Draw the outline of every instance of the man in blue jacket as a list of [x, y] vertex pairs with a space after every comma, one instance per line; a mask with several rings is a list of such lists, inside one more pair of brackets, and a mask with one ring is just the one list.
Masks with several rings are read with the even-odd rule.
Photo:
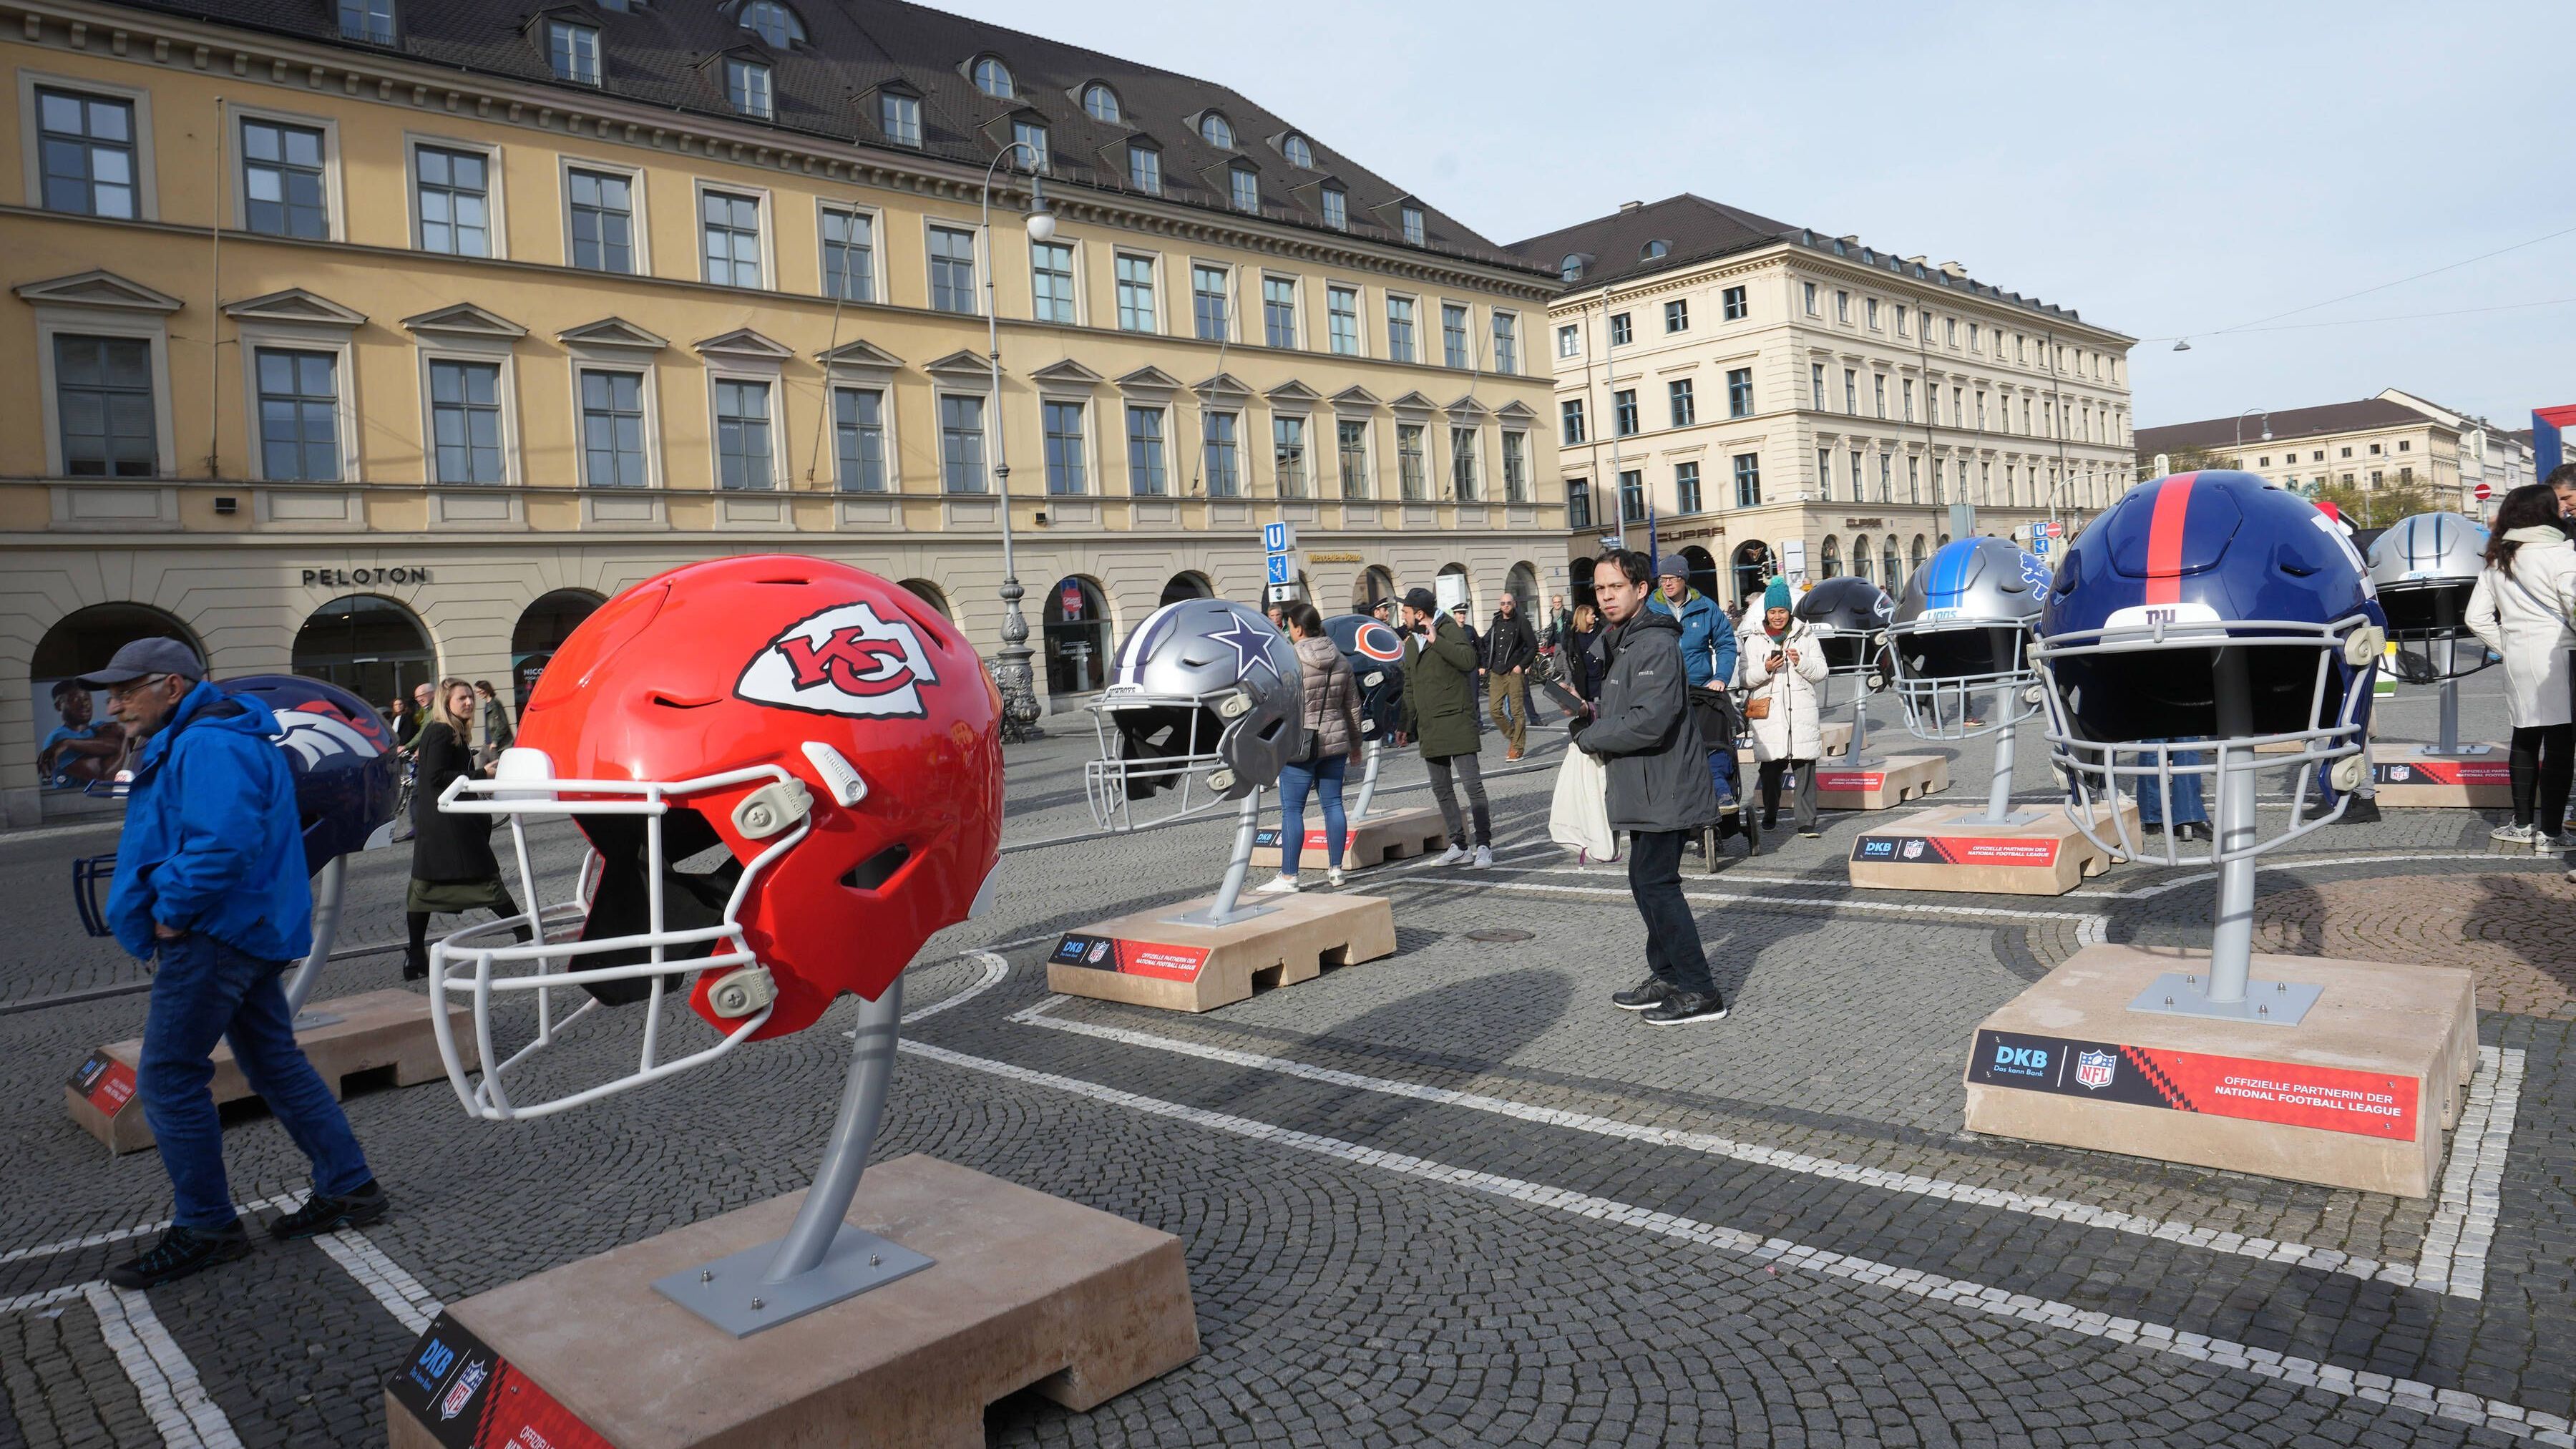
[[[1660, 592], [1649, 600], [1649, 609], [1675, 619], [1681, 625], [1681, 649], [1687, 684], [1694, 691], [1713, 690], [1722, 696], [1732, 685], [1736, 674], [1738, 647], [1734, 631], [1724, 609], [1689, 585], [1684, 557], [1677, 554], [1665, 556], [1661, 566]], [[1721, 803], [1737, 797], [1735, 760], [1731, 749], [1715, 748], [1707, 755], [1712, 785]]]
[[246, 1255], [250, 1246], [225, 1180], [219, 1117], [210, 1092], [213, 1046], [227, 1038], [248, 1085], [264, 1099], [314, 1167], [314, 1190], [304, 1205], [267, 1225], [278, 1239], [306, 1237], [376, 1221], [388, 1206], [340, 1107], [298, 1047], [279, 977], [286, 962], [310, 952], [312, 904], [291, 768], [271, 739], [282, 727], [267, 706], [209, 684], [192, 649], [175, 639], [130, 642], [81, 685], [104, 690], [130, 737], [140, 740], [106, 915], [119, 943], [141, 960], [157, 959], [136, 1087], [177, 1200], [172, 1226], [154, 1248], [108, 1272], [117, 1287], [146, 1289]]

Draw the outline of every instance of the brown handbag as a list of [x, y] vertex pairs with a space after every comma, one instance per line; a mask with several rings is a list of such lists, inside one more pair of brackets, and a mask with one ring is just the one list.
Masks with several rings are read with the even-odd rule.
[[1748, 700], [1742, 711], [1744, 718], [1749, 721], [1766, 719], [1770, 711], [1771, 700], [1768, 693]]

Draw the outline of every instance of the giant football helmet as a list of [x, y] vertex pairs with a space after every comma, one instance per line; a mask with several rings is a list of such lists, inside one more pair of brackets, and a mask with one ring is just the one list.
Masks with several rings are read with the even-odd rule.
[[1368, 614], [1349, 614], [1327, 619], [1323, 627], [1350, 667], [1357, 683], [1363, 739], [1384, 742], [1395, 732], [1400, 715], [1403, 681], [1401, 637], [1388, 625]]
[[1282, 764], [1305, 753], [1301, 667], [1286, 636], [1250, 608], [1220, 599], [1196, 598], [1165, 605], [1144, 620], [1120, 647], [1109, 686], [1091, 704], [1101, 756], [1086, 765], [1086, 788], [1095, 818], [1106, 829], [1128, 821], [1128, 804], [1176, 788], [1175, 814], [1187, 811], [1199, 772], [1219, 800], [1240, 800], [1276, 782]]
[[[309, 876], [334, 860], [378, 843], [392, 820], [399, 784], [394, 745], [380, 715], [349, 691], [321, 680], [291, 675], [263, 675], [216, 682], [226, 694], [253, 697], [272, 710], [282, 729], [272, 740], [288, 756]], [[74, 860], [75, 903], [85, 929], [93, 936], [108, 936], [102, 893], [114, 877], [114, 854]]]
[[[1974, 536], [1943, 545], [1924, 566], [1915, 570], [1885, 634], [1892, 681], [1915, 734], [1928, 738], [1959, 739], [2012, 726], [2038, 711], [2027, 652], [2029, 632], [2038, 619], [2050, 577], [2045, 562], [2006, 539]], [[1990, 694], [1997, 701], [1987, 709], [1988, 724], [1973, 729], [1967, 724], [1973, 700]]]
[[2495, 658], [2464, 623], [2469, 598], [2483, 569], [2489, 530], [2465, 516], [2450, 512], [2432, 512], [2405, 517], [2374, 540], [2369, 553], [2369, 572], [2387, 620], [2395, 671], [2408, 683], [2423, 684], [2470, 675], [2495, 662]]
[[[2161, 477], [2126, 494], [2077, 538], [2056, 572], [2033, 651], [2046, 687], [2053, 761], [2074, 798], [2074, 818], [2089, 834], [2108, 827], [2124, 838], [2095, 841], [2135, 857], [2139, 846], [2112, 796], [2155, 789], [2170, 821], [2174, 778], [2194, 774], [2207, 782], [2214, 809], [2229, 782], [2281, 771], [2291, 800], [2287, 824], [2267, 840], [2250, 821], [2222, 822], [2210, 854], [2181, 857], [2166, 832], [2165, 864], [2236, 859], [2306, 833], [2340, 816], [2365, 770], [2362, 753], [2386, 623], [2365, 565], [2340, 527], [2309, 504], [2242, 471], [2204, 471]], [[2325, 787], [2327, 804], [2311, 808], [2309, 783]]]
[[[906, 590], [854, 568], [800, 556], [727, 557], [673, 569], [632, 587], [589, 616], [554, 655], [490, 781], [458, 780], [439, 798], [439, 809], [506, 820], [532, 915], [469, 927], [435, 944], [430, 958], [433, 999], [470, 1007], [484, 1071], [470, 1083], [443, 1009], [432, 1014], [452, 1079], [469, 1112], [493, 1120], [548, 1114], [712, 1061], [742, 1044], [807, 1028], [843, 993], [879, 998], [931, 935], [979, 910], [994, 878], [1003, 810], [998, 695], [974, 649], [942, 615]], [[513, 1098], [523, 1062], [599, 1006], [648, 1002], [635, 1070], [542, 1100]], [[570, 818], [591, 846], [577, 890], [544, 892], [532, 871], [528, 824]], [[501, 1002], [535, 1006], [535, 1038], [507, 1057], [494, 1050]], [[693, 1028], [684, 1016], [666, 1023], [665, 1001], [681, 993], [718, 1040], [676, 1056], [664, 1034]], [[567, 938], [512, 944], [513, 926], [574, 924]], [[559, 1021], [550, 1002], [565, 989], [588, 999]]]
[[1877, 659], [1879, 637], [1893, 619], [1894, 601], [1869, 579], [1843, 575], [1817, 583], [1797, 598], [1793, 611], [1794, 617], [1806, 621], [1823, 651], [1832, 675], [1874, 674], [1881, 668]]

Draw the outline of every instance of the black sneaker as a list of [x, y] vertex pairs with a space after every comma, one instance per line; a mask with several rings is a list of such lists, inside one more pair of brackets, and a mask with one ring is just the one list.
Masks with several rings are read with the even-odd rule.
[[168, 1229], [154, 1248], [125, 1263], [112, 1267], [107, 1274], [108, 1281], [119, 1288], [142, 1290], [181, 1279], [207, 1268], [246, 1257], [251, 1246], [248, 1234], [237, 1221], [225, 1230], [201, 1230], [175, 1225]]
[[1662, 1003], [1644, 1012], [1641, 1019], [1651, 1025], [1679, 1024], [1689, 1022], [1713, 1022], [1727, 1018], [1731, 1009], [1721, 994], [1713, 991], [1705, 993], [1671, 992]]
[[351, 1194], [336, 1197], [315, 1191], [301, 1207], [269, 1221], [268, 1232], [279, 1241], [307, 1238], [344, 1229], [362, 1227], [382, 1219], [390, 1208], [389, 1195], [372, 1179]]
[[1635, 1011], [1645, 1011], [1660, 1005], [1673, 993], [1673, 989], [1659, 976], [1650, 975], [1635, 987], [1615, 994], [1612, 998], [1613, 1004], [1623, 1009]]

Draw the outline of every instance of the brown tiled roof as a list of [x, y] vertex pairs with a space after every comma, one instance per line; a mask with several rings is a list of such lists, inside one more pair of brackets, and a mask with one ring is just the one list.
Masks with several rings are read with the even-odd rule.
[[[2300, 439], [2386, 427], [2446, 426], [2416, 409], [2384, 399], [2372, 399], [2277, 411], [2269, 414], [2270, 442], [2277, 445]], [[2135, 449], [2141, 456], [2197, 449], [2232, 448], [2257, 446], [2265, 421], [2264, 415], [2255, 412], [2240, 419], [2229, 417], [2134, 430]]]

